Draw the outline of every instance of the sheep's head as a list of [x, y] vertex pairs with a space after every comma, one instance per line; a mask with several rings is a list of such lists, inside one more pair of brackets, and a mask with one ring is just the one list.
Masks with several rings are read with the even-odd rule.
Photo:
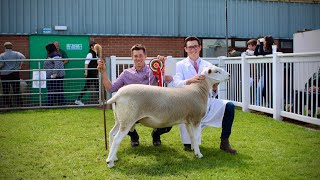
[[205, 77], [211, 80], [215, 82], [213, 83], [219, 83], [224, 82], [228, 80], [229, 80], [229, 78], [230, 74], [221, 68], [220, 68], [216, 66], [212, 65], [213, 66], [205, 67], [201, 73], [201, 75], [207, 76]]

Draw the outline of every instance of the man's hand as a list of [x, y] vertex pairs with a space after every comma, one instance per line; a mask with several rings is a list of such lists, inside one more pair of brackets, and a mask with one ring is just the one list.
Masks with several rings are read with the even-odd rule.
[[88, 74], [87, 73], [87, 69], [84, 74], [84, 76], [86, 79]]
[[99, 63], [98, 64], [97, 69], [102, 72], [105, 72], [106, 71], [105, 62], [101, 60], [97, 62]]
[[196, 75], [193, 77], [187, 80], [186, 84], [189, 85], [189, 84], [199, 82], [205, 79], [205, 76], [201, 75], [197, 74], [199, 75]]
[[162, 62], [166, 61], [167, 58], [163, 56], [158, 55], [157, 58], [158, 59], [162, 61]]

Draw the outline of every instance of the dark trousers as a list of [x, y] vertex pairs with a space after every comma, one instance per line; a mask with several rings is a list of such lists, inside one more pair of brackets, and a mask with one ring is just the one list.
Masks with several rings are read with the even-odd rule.
[[[93, 89], [96, 91], [100, 90], [99, 89], [99, 86], [98, 79], [87, 79], [85, 85], [82, 90], [82, 92], [78, 97], [77, 99], [79, 100], [83, 98], [82, 97], [84, 96], [85, 93], [83, 92], [86, 91], [91, 87], [91, 88], [94, 87]], [[98, 93], [97, 96], [98, 98]]]
[[61, 77], [54, 79], [49, 79], [51, 80], [47, 81], [48, 99], [48, 106], [61, 105], [63, 105], [65, 102], [64, 97], [63, 80], [61, 80], [65, 77]]
[[[3, 90], [3, 94], [7, 95], [8, 94], [10, 93], [10, 88], [12, 88], [13, 92], [14, 95], [15, 93], [16, 101], [17, 106], [20, 106], [22, 102], [21, 100], [20, 89], [20, 81], [17, 81], [21, 79], [20, 78], [19, 72], [13, 72], [13, 73], [6, 75], [1, 75], [1, 78]], [[7, 105], [13, 106], [13, 102], [10, 100], [10, 96], [4, 96], [4, 104]]]
[[222, 139], [229, 138], [229, 137], [231, 134], [232, 127], [234, 119], [235, 106], [234, 105], [232, 102], [229, 102], [226, 104], [225, 111], [222, 123], [222, 128], [221, 137]]
[[[160, 141], [160, 135], [165, 134], [163, 133], [167, 133], [173, 128], [171, 127], [167, 127], [165, 128], [156, 128], [152, 131], [154, 132], [153, 135], [154, 137], [152, 138], [156, 138], [153, 140]], [[129, 130], [128, 134], [131, 138], [132, 141], [138, 141], [139, 137], [139, 136], [136, 130], [132, 131], [134, 132], [130, 132]]]

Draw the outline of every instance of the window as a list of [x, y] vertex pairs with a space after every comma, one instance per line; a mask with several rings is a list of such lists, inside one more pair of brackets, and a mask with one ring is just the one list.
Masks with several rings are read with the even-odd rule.
[[239, 40], [235, 40], [234, 43], [235, 43], [235, 47], [240, 48], [246, 48], [247, 46], [247, 41]]
[[281, 48], [286, 49], [292, 49], [293, 47], [293, 42], [291, 41], [281, 41]]
[[[226, 44], [226, 40], [224, 39], [204, 39], [202, 40], [203, 44], [203, 50], [202, 48], [203, 53], [203, 57], [213, 57], [226, 56], [227, 50]], [[231, 45], [231, 41], [229, 38], [228, 43], [229, 47]]]

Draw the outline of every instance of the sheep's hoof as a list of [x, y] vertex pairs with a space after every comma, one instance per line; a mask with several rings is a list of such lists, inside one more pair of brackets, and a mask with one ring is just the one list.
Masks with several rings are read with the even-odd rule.
[[108, 168], [110, 168], [114, 167], [114, 161], [106, 161]]
[[204, 156], [200, 153], [195, 155], [200, 159]]

